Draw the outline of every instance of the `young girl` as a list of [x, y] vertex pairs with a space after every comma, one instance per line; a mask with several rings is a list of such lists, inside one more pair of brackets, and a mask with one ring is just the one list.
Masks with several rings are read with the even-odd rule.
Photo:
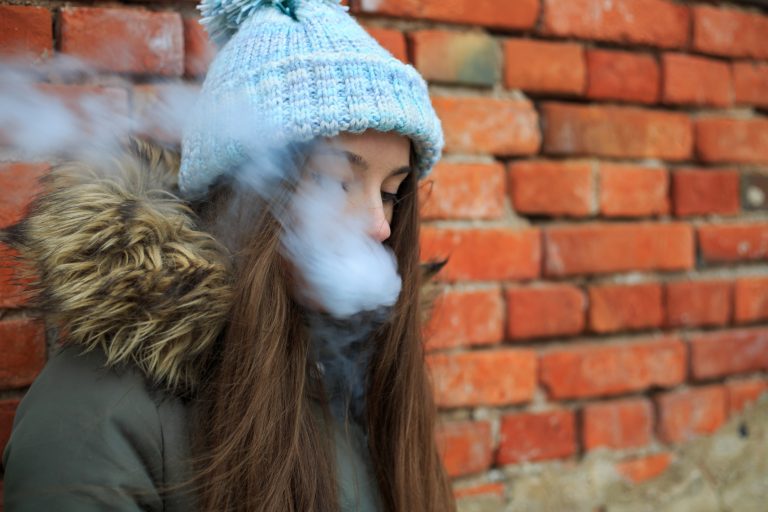
[[185, 133], [180, 154], [135, 140], [109, 164], [61, 164], [43, 182], [43, 191], [24, 221], [2, 235], [35, 268], [35, 301], [64, 340], [18, 407], [11, 438], [3, 456], [5, 511], [163, 510], [168, 511], [453, 511], [451, 491], [434, 444], [435, 414], [420, 341], [417, 181], [429, 172], [441, 153], [442, 134], [425, 85], [414, 69], [388, 55], [334, 0], [218, 1], [202, 2], [203, 21], [221, 48], [205, 81], [194, 119]]

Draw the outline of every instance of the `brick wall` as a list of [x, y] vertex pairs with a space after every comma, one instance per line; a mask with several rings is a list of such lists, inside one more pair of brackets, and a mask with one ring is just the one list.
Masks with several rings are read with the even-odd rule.
[[[564, 460], [576, 462], [597, 449], [607, 450], [619, 473], [641, 481], [663, 472], [675, 444], [712, 432], [768, 386], [768, 10], [732, 4], [654, 0], [352, 0], [352, 11], [393, 54], [417, 67], [432, 84], [433, 100], [446, 132], [446, 156], [423, 188], [423, 257], [451, 257], [439, 279], [444, 291], [427, 326], [429, 361], [444, 422], [439, 433], [445, 461], [464, 506], [487, 499], [501, 507], [510, 497], [510, 467]], [[141, 116], [141, 106], [157, 92], [156, 79], [195, 84], [212, 54], [195, 19], [194, 2], [22, 2], [0, 1], [0, 53], [39, 62], [58, 52], [83, 58], [97, 68], [104, 81], [85, 85], [48, 85], [58, 95], [105, 95], [123, 111]], [[46, 360], [45, 330], [28, 313], [11, 279], [10, 251], [0, 246], [0, 443], [5, 443], [16, 403]], [[0, 228], [18, 219], [47, 164], [11, 161], [0, 162]]]

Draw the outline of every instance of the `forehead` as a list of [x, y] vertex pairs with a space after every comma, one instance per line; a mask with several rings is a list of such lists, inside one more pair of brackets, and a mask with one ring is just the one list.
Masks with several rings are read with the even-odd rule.
[[395, 132], [384, 132], [372, 130], [368, 130], [362, 133], [357, 134], [345, 132], [327, 140], [331, 145], [357, 154], [369, 160], [376, 161], [387, 160], [391, 163], [402, 165], [407, 165], [410, 156], [411, 142], [409, 138]]

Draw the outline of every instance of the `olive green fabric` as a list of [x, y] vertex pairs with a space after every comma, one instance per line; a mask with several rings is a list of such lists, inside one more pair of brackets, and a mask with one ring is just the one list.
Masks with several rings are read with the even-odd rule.
[[[138, 371], [127, 368], [107, 368], [105, 356], [97, 350], [82, 355], [77, 347], [63, 349], [53, 356], [34, 383], [18, 408], [10, 440], [3, 455], [5, 512], [57, 511], [61, 512], [122, 511], [195, 511], [194, 498], [187, 492], [181, 492], [178, 485], [189, 478], [187, 419], [189, 415], [187, 406], [174, 396], [151, 389]], [[347, 426], [333, 425], [342, 511], [380, 511], [379, 498], [361, 431], [354, 423]]]

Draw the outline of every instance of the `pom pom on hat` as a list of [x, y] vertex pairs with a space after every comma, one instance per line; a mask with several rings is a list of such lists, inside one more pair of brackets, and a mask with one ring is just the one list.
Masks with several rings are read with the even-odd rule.
[[[202, 0], [198, 8], [202, 15], [200, 22], [207, 30], [212, 40], [221, 48], [234, 34], [242, 23], [255, 12], [260, 9], [272, 7], [276, 8], [298, 22], [296, 7], [297, 0]], [[347, 10], [345, 6], [340, 5], [340, 0], [304, 0], [308, 1], [318, 1], [337, 6], [342, 9]]]

